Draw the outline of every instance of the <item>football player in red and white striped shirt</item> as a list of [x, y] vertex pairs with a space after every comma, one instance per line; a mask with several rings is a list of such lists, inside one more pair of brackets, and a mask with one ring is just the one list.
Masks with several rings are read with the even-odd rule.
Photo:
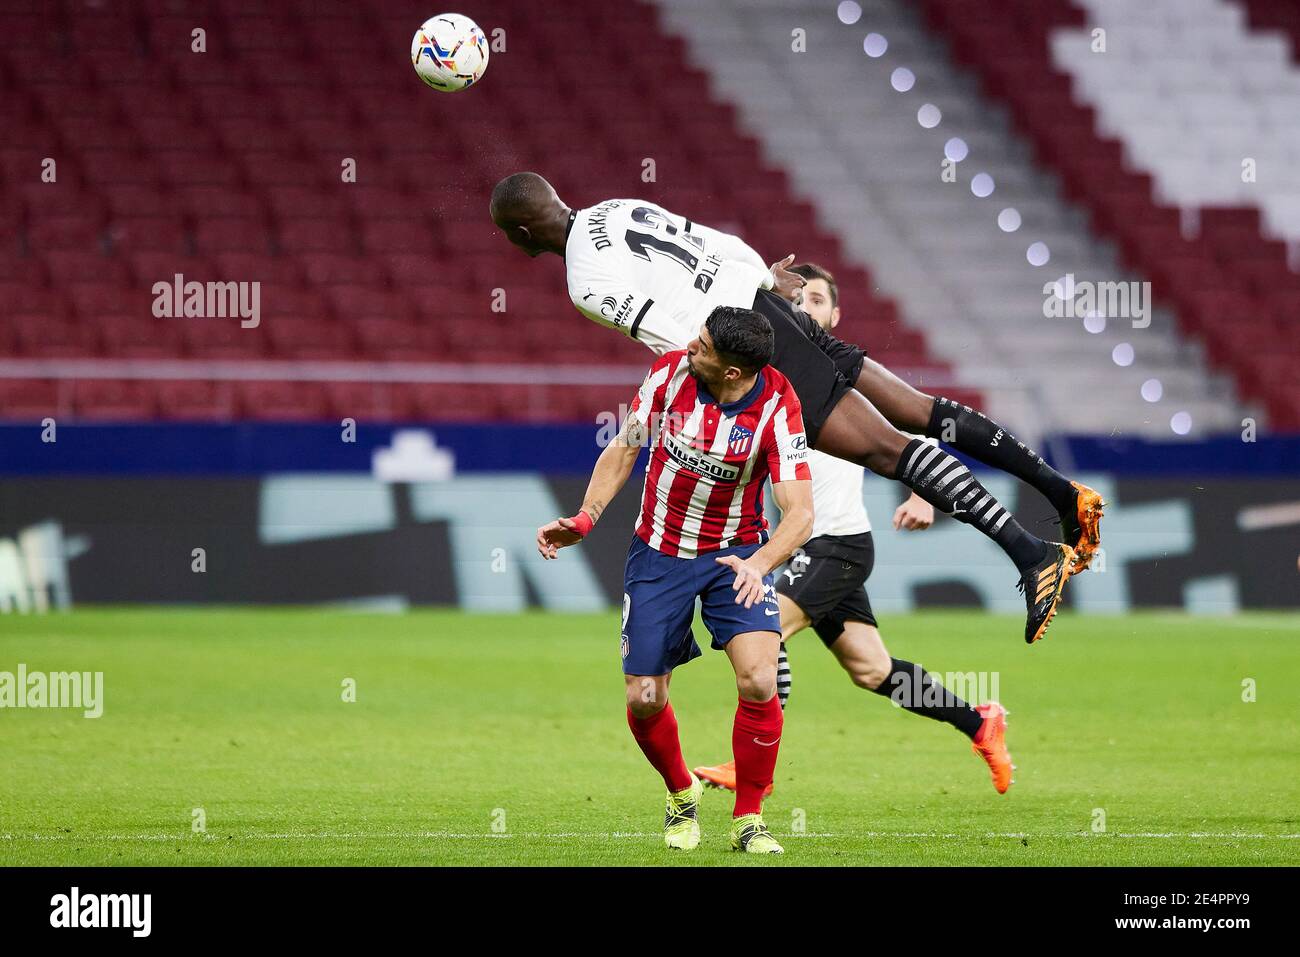
[[[629, 725], [640, 747], [668, 786], [665, 841], [670, 848], [693, 849], [699, 842], [697, 811], [702, 785], [683, 760], [668, 690], [673, 668], [701, 655], [690, 630], [697, 597], [715, 649], [725, 650], [735, 670], [739, 698], [732, 738], [737, 780], [731, 847], [751, 853], [782, 853], [761, 818], [761, 799], [773, 778], [783, 717], [775, 691], [780, 614], [771, 573], [810, 535], [813, 514], [808, 452], [799, 400], [787, 379], [769, 364], [774, 338], [768, 319], [751, 309], [717, 306], [687, 349], [667, 352], [650, 368], [619, 437], [598, 459], [579, 514], [556, 520], [538, 530], [538, 550], [547, 560], [585, 536], [632, 473], [643, 439], [651, 443], [640, 514], [625, 568], [622, 651]], [[771, 536], [763, 513], [762, 486], [769, 475], [784, 518]]]

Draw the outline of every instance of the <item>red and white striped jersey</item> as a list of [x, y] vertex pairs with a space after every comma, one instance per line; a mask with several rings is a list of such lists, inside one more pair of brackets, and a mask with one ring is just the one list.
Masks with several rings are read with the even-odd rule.
[[629, 411], [653, 440], [645, 477], [642, 506], [635, 533], [651, 547], [668, 555], [687, 558], [728, 547], [763, 542], [767, 525], [763, 512], [762, 487], [769, 474], [774, 482], [811, 479], [799, 397], [783, 374], [769, 366], [762, 369], [750, 394], [734, 402], [720, 405], [689, 371], [687, 352], [680, 350], [665, 353], [650, 369]]

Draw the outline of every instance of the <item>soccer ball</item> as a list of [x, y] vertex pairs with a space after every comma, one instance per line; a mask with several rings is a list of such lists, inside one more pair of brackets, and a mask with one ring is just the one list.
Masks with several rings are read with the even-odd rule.
[[412, 64], [417, 74], [426, 85], [443, 92], [459, 92], [481, 79], [488, 65], [489, 49], [482, 30], [469, 18], [460, 14], [450, 13], [429, 18], [415, 33], [411, 49]]

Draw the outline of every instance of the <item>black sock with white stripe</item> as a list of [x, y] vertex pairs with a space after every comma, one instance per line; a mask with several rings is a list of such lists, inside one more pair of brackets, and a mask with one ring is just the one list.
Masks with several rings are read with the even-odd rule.
[[1045, 462], [1037, 453], [984, 414], [950, 399], [939, 397], [934, 402], [926, 434], [978, 460], [1023, 480], [1041, 492], [1058, 512], [1072, 511], [1075, 501], [1075, 490], [1070, 481]]
[[891, 672], [873, 691], [894, 701], [909, 712], [951, 724], [972, 739], [982, 726], [983, 719], [970, 704], [944, 687], [920, 665], [891, 657]]
[[781, 641], [779, 651], [777, 673], [777, 694], [782, 710], [786, 707], [791, 692], [792, 678], [786, 651], [785, 643]]
[[1046, 553], [1047, 547], [1043, 541], [1025, 530], [1008, 510], [999, 503], [962, 463], [936, 445], [914, 438], [903, 450], [895, 477], [940, 511], [979, 530], [1001, 547], [1022, 574], [1040, 562]]

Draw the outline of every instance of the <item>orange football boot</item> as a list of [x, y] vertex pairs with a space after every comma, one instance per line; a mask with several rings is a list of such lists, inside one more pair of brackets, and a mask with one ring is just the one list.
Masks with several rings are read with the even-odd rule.
[[[704, 766], [693, 769], [694, 773], [708, 786], [735, 792], [736, 786], [736, 773], [734, 760], [715, 766]], [[763, 794], [764, 799], [773, 792], [773, 785], [769, 784]]]
[[1076, 491], [1075, 515], [1062, 514], [1061, 522], [1065, 542], [1076, 541], [1073, 546], [1075, 555], [1071, 574], [1077, 574], [1087, 569], [1100, 545], [1100, 523], [1106, 503], [1098, 492], [1077, 482], [1070, 482]]
[[1014, 768], [1005, 741], [1007, 710], [997, 702], [989, 702], [974, 708], [983, 717], [983, 723], [972, 741], [972, 750], [986, 761], [990, 769], [994, 788], [1001, 794], [1005, 794], [1013, 782], [1012, 775]]

